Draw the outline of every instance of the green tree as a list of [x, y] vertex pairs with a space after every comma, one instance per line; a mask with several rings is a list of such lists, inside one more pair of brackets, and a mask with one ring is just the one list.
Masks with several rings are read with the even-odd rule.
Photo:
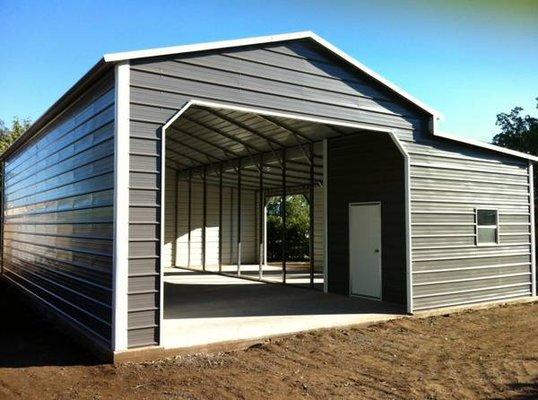
[[[496, 125], [500, 127], [501, 132], [496, 134], [493, 138], [493, 144], [508, 148], [533, 155], [538, 156], [538, 119], [529, 115], [521, 115], [523, 108], [519, 107], [515, 107], [508, 113], [501, 113], [497, 115]], [[535, 202], [538, 201], [537, 194], [538, 190], [537, 186], [538, 182], [538, 168], [534, 168], [534, 182], [535, 192], [534, 194]], [[538, 109], [538, 98], [536, 98], [537, 102]]]
[[[534, 155], [538, 155], [538, 119], [529, 115], [521, 115], [523, 108], [519, 107], [515, 107], [508, 113], [501, 113], [497, 115], [496, 125], [500, 127], [501, 132], [496, 134], [493, 139], [493, 144]], [[537, 102], [538, 109], [538, 98], [536, 98]]]
[[0, 120], [0, 154], [6, 151], [9, 146], [16, 140], [29, 128], [31, 124], [31, 120], [29, 118], [21, 119], [18, 117], [14, 117], [12, 121], [11, 127], [7, 128], [3, 120]]
[[[309, 229], [310, 225], [309, 216], [309, 204], [304, 195], [291, 195], [287, 196], [286, 207], [286, 241], [287, 259], [290, 261], [304, 261], [308, 260], [309, 254]], [[282, 197], [278, 196], [270, 199], [267, 205], [267, 231], [268, 239], [267, 248], [269, 261], [277, 261], [282, 259], [282, 233], [283, 225], [281, 215]]]

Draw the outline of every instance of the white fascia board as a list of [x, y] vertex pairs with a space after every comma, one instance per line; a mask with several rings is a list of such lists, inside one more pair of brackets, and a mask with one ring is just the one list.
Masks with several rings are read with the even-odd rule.
[[307, 39], [311, 39], [343, 60], [371, 77], [436, 118], [443, 118], [440, 113], [412, 96], [408, 93], [393, 83], [389, 81], [366, 66], [311, 31], [300, 32], [232, 40], [212, 42], [197, 44], [167, 47], [125, 52], [113, 53], [104, 55], [105, 62], [115, 62], [125, 60], [160, 56], [176, 54], [182, 54], [201, 51], [222, 49], [236, 47], [262, 44], [293, 40]]
[[114, 62], [126, 60], [168, 55], [177, 54], [181, 54], [209, 50], [213, 50], [252, 45], [299, 39], [309, 38], [315, 35], [309, 31], [291, 33], [248, 38], [220, 41], [210, 42], [195, 44], [174, 46], [141, 50], [105, 54], [104, 57], [105, 62]]
[[472, 139], [465, 138], [448, 133], [435, 130], [433, 132], [434, 136], [474, 146], [513, 156], [520, 158], [529, 160], [533, 162], [538, 162], [538, 157], [532, 155], [491, 144]]

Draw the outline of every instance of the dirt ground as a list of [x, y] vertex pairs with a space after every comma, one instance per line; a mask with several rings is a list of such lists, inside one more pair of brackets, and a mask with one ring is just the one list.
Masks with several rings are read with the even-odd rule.
[[245, 350], [209, 356], [201, 355], [175, 358], [157, 362], [114, 366], [101, 364], [27, 308], [21, 305], [14, 296], [5, 294], [4, 287], [0, 286], [0, 310], [2, 317], [0, 332], [0, 399], [13, 399], [242, 399], [338, 398], [345, 399], [538, 399], [538, 304], [517, 304], [424, 319], [405, 319], [363, 328], [335, 329], [295, 335], [269, 341]]

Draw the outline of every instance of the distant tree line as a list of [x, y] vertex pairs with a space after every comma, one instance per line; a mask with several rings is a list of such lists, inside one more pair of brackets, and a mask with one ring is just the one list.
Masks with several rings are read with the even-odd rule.
[[[309, 232], [310, 222], [308, 201], [304, 195], [287, 195], [286, 208], [286, 257], [288, 261], [294, 261], [299, 262], [309, 260]], [[282, 201], [282, 196], [277, 197], [273, 197], [268, 201], [267, 208], [267, 257], [269, 262], [282, 260], [282, 235], [284, 227], [281, 215]]]
[[11, 144], [17, 140], [30, 126], [32, 122], [29, 118], [21, 119], [18, 117], [14, 117], [12, 121], [11, 126], [7, 127], [4, 121], [0, 119], [0, 154], [4, 153]]

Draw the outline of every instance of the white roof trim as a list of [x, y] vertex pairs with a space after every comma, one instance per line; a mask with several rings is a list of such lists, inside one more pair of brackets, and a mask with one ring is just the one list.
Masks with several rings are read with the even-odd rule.
[[315, 35], [309, 31], [299, 32], [239, 39], [192, 44], [149, 49], [105, 54], [104, 57], [105, 62], [115, 62], [130, 59], [134, 59], [185, 53], [208, 50], [212, 50], [243, 46], [276, 42], [290, 40], [309, 38]]
[[373, 78], [406, 99], [433, 116], [433, 129], [431, 129], [434, 136], [451, 140], [525, 159], [538, 163], [538, 157], [498, 146], [471, 139], [462, 138], [448, 133], [440, 132], [435, 128], [435, 119], [441, 119], [443, 114], [428, 106], [405, 91], [327, 41], [311, 31], [298, 32], [232, 40], [210, 42], [197, 44], [175, 46], [142, 50], [105, 54], [104, 57], [104, 62], [118, 62], [127, 60], [176, 54], [181, 54], [200, 51], [222, 49], [243, 46], [278, 42], [282, 41], [306, 39], [311, 39], [337, 56]]
[[530, 160], [534, 162], [538, 162], [538, 157], [533, 155], [513, 150], [495, 145], [483, 142], [476, 140], [465, 138], [448, 133], [444, 132], [434, 131], [433, 134], [434, 136], [451, 140], [458, 142], [463, 143], [482, 148], [517, 157]]
[[401, 88], [384, 78], [349, 55], [311, 31], [304, 31], [300, 32], [232, 40], [211, 42], [198, 44], [175, 46], [134, 51], [105, 54], [104, 57], [105, 62], [115, 62], [134, 59], [161, 56], [175, 54], [181, 54], [200, 51], [221, 49], [235, 47], [302, 39], [311, 39], [334, 54], [373, 78], [430, 114], [437, 118], [443, 118], [440, 113], [412, 96]]

